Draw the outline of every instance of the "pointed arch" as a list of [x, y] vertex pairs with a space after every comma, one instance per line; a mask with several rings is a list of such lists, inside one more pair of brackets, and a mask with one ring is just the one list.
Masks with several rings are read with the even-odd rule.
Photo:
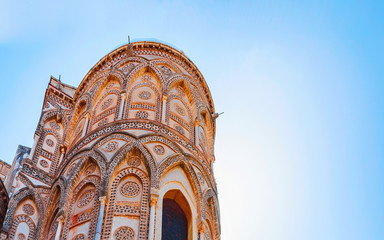
[[106, 220], [104, 225], [104, 229], [103, 233], [104, 233], [103, 239], [110, 239], [111, 234], [112, 230], [112, 226], [113, 222], [112, 221], [116, 203], [116, 195], [117, 187], [116, 187], [122, 178], [129, 175], [133, 175], [139, 178], [142, 184], [142, 197], [140, 209], [140, 214], [138, 235], [138, 239], [142, 240], [147, 239], [148, 228], [149, 216], [149, 193], [150, 183], [148, 175], [141, 170], [133, 167], [129, 167], [118, 171], [118, 172], [111, 182], [110, 185], [109, 201], [108, 208], [105, 218]]
[[[35, 203], [40, 216], [42, 216], [45, 214], [45, 210], [44, 205], [39, 195], [33, 190], [25, 187], [25, 188], [20, 189], [16, 194], [12, 196], [11, 200], [9, 201], [8, 210], [5, 219], [3, 223], [3, 227], [4, 229], [8, 229], [9, 228], [16, 209], [19, 203], [23, 201], [28, 198], [29, 198], [33, 199]], [[41, 226], [41, 217], [37, 224]]]
[[9, 231], [9, 234], [8, 239], [13, 239], [15, 236], [17, 228], [18, 227], [20, 223], [24, 222], [28, 225], [29, 229], [29, 233], [27, 239], [36, 239], [37, 235], [36, 234], [36, 226], [32, 219], [29, 216], [25, 215], [19, 215], [13, 219], [12, 225]]
[[180, 167], [184, 172], [188, 179], [195, 194], [195, 199], [198, 201], [197, 204], [197, 214], [201, 213], [202, 206], [201, 208], [202, 201], [201, 203], [197, 200], [202, 199], [202, 196], [201, 187], [197, 177], [196, 174], [191, 166], [188, 162], [188, 159], [184, 156], [180, 154], [175, 156], [170, 157], [164, 161], [160, 165], [158, 171], [158, 178], [161, 179], [161, 177], [166, 175], [166, 173], [177, 167]]

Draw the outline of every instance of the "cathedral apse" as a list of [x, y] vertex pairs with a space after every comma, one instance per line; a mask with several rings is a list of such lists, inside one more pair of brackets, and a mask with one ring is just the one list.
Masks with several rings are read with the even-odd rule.
[[220, 239], [220, 216], [215, 179], [212, 167], [214, 163], [215, 122], [218, 115], [215, 111], [212, 97], [206, 82], [197, 67], [180, 51], [163, 43], [142, 41], [128, 44], [115, 49], [97, 62], [77, 87], [70, 86], [51, 76], [46, 92], [32, 147], [19, 146], [18, 155], [4, 178], [9, 198], [8, 208], [1, 231], [1, 239], [18, 240], [33, 239], [56, 240], [108, 239], [205, 240]]

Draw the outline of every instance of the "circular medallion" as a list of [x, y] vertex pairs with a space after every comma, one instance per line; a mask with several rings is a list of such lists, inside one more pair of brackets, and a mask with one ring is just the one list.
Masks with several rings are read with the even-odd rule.
[[102, 103], [101, 109], [104, 110], [110, 106], [113, 100], [110, 98], [108, 99]]
[[175, 126], [175, 130], [179, 132], [180, 134], [184, 135], [184, 130], [181, 126], [177, 125]]
[[106, 146], [104, 150], [107, 152], [112, 152], [116, 150], [118, 146], [118, 143], [115, 141], [111, 141], [113, 142], [109, 142]]
[[159, 155], [163, 155], [165, 152], [165, 150], [163, 146], [159, 145], [155, 145], [153, 149], [155, 153]]
[[24, 204], [22, 208], [22, 209], [26, 214], [30, 216], [34, 214], [35, 210], [33, 206], [32, 205], [27, 203], [28, 204]]
[[84, 240], [85, 238], [84, 234], [80, 234], [76, 235], [73, 239], [74, 240]]
[[148, 91], [141, 91], [139, 94], [139, 98], [144, 99], [142, 100], [147, 100], [151, 98], [151, 93]]
[[135, 236], [134, 230], [133, 229], [129, 227], [124, 226], [119, 228], [114, 232], [114, 238], [117, 240], [133, 240]]
[[145, 111], [140, 111], [136, 112], [136, 118], [143, 119], [149, 118], [148, 117], [148, 113]]
[[47, 168], [49, 165], [47, 161], [43, 159], [39, 161], [40, 165], [44, 168]]
[[128, 181], [121, 185], [120, 190], [121, 194], [126, 197], [130, 197], [129, 198], [137, 196], [140, 192], [140, 187], [138, 183], [130, 181]]
[[26, 236], [22, 233], [19, 233], [17, 236], [17, 240], [26, 240]]
[[49, 147], [53, 147], [54, 145], [54, 144], [53, 140], [49, 139], [46, 139], [46, 143]]
[[184, 108], [179, 105], [180, 104], [175, 104], [175, 108], [178, 113], [182, 116], [185, 116], [185, 112]]
[[77, 206], [80, 208], [82, 208], [89, 204], [94, 198], [95, 194], [94, 190], [88, 190], [84, 192], [79, 198], [78, 203], [77, 201]]
[[131, 157], [127, 160], [127, 164], [130, 166], [136, 167], [139, 166], [141, 161], [140, 158], [136, 157]]

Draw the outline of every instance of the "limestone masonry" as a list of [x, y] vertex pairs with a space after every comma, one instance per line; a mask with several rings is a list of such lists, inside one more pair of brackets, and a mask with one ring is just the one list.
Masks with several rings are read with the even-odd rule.
[[103, 57], [88, 73], [77, 88], [67, 85], [52, 77], [48, 85], [32, 148], [19, 146], [12, 167], [0, 160], [0, 177], [4, 182], [4, 201], [9, 201], [0, 235], [0, 239], [24, 240], [29, 239], [66, 239], [70, 240], [93, 239], [110, 239], [203, 240], [220, 239], [220, 223], [217, 190], [212, 167], [215, 160], [214, 154], [215, 122], [217, 116], [209, 89], [200, 71], [183, 53], [162, 43], [144, 41], [121, 46]]

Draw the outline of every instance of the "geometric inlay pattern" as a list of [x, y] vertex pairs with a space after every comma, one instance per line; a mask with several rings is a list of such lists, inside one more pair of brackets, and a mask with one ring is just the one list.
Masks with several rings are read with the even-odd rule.
[[136, 112], [136, 118], [143, 119], [149, 118], [148, 117], [148, 113], [145, 111], [140, 111]]
[[19, 233], [17, 237], [17, 240], [26, 240], [26, 236], [22, 233]]
[[94, 199], [95, 195], [95, 191], [93, 190], [88, 190], [82, 194], [79, 199], [77, 205], [80, 208], [85, 207], [87, 205]]
[[113, 100], [110, 98], [108, 99], [104, 102], [103, 103], [101, 107], [102, 110], [104, 110], [110, 106]]
[[46, 139], [46, 143], [49, 147], [53, 147], [54, 146], [54, 142], [50, 139]]
[[80, 234], [76, 235], [73, 239], [74, 240], [85, 240], [85, 238], [84, 234]]
[[159, 145], [155, 145], [153, 149], [155, 153], [159, 155], [163, 155], [165, 152], [165, 150], [163, 146]]
[[115, 141], [111, 141], [113, 142], [108, 143], [105, 148], [104, 150], [107, 152], [112, 152], [116, 150], [118, 146], [118, 143]]
[[114, 239], [119, 240], [133, 240], [135, 235], [135, 234], [133, 229], [129, 227], [124, 226], [117, 229], [114, 234]]
[[151, 93], [147, 91], [141, 91], [139, 94], [139, 98], [144, 99], [142, 100], [147, 100], [151, 98]]
[[130, 157], [127, 162], [128, 165], [131, 166], [135, 167], [139, 166], [141, 161], [140, 158], [133, 156], [134, 157]]
[[43, 168], [47, 168], [49, 165], [47, 161], [43, 159], [41, 160], [40, 160], [39, 164], [40, 162], [40, 164]]
[[183, 135], [184, 135], [184, 130], [181, 126], [177, 125], [176, 124], [175, 129], [176, 131]]
[[185, 116], [185, 111], [179, 104], [175, 104], [175, 108], [178, 113], [182, 116]]
[[33, 206], [29, 204], [24, 204], [22, 208], [22, 209], [26, 214], [30, 216], [34, 214], [35, 210]]
[[133, 197], [137, 196], [140, 192], [140, 187], [138, 183], [130, 181], [127, 182], [126, 182], [120, 187], [120, 191], [123, 196], [128, 197]]

